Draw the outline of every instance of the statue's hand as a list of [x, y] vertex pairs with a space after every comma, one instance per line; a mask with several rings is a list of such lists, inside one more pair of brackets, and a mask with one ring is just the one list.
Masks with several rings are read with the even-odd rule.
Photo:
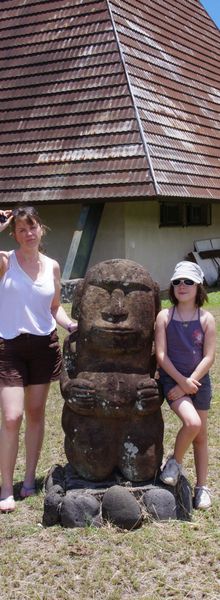
[[137, 398], [135, 407], [138, 412], [144, 414], [149, 414], [155, 411], [160, 407], [161, 403], [160, 392], [159, 394], [158, 384], [156, 380], [147, 376], [141, 379], [137, 385]]
[[88, 380], [79, 379], [73, 378], [75, 379], [69, 379], [68, 383], [65, 387], [65, 400], [69, 406], [72, 410], [79, 414], [87, 414], [91, 412], [95, 409], [97, 402], [97, 397], [96, 392], [92, 383], [88, 382]]

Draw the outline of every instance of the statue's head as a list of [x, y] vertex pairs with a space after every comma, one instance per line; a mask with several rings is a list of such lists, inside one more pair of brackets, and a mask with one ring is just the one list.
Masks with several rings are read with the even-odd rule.
[[79, 317], [79, 332], [81, 337], [92, 352], [107, 352], [111, 349], [115, 354], [123, 352], [123, 354], [146, 350], [146, 345], [151, 346], [152, 342], [155, 317], [159, 309], [159, 289], [143, 266], [129, 260], [114, 259], [99, 263], [89, 270], [85, 278], [76, 287], [72, 313], [75, 317]]

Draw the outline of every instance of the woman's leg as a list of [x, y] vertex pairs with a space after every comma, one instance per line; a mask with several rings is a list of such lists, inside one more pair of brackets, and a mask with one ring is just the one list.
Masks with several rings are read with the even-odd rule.
[[171, 409], [175, 412], [182, 422], [182, 426], [177, 435], [174, 450], [174, 457], [177, 463], [181, 464], [184, 456], [186, 452], [190, 445], [193, 441], [199, 434], [202, 424], [200, 416], [194, 407], [192, 402], [189, 397], [182, 397], [171, 404]]
[[201, 422], [201, 427], [199, 432], [193, 441], [194, 457], [196, 473], [197, 477], [197, 481], [196, 486], [205, 486], [206, 484], [208, 469], [208, 451], [207, 428], [207, 424], [208, 410], [198, 410], [198, 414], [200, 418]]
[[26, 466], [23, 492], [23, 496], [32, 494], [35, 486], [35, 473], [41, 450], [43, 441], [44, 433], [45, 409], [50, 384], [41, 384], [39, 385], [31, 385], [26, 388], [25, 397], [25, 404], [26, 426], [25, 436], [26, 456]]
[[1, 419], [0, 442], [0, 466], [2, 483], [1, 484], [1, 491], [0, 510], [12, 510], [14, 506], [13, 493], [13, 477], [18, 450], [19, 436], [19, 432], [22, 420], [24, 405], [24, 389], [21, 387], [2, 387], [0, 391]]

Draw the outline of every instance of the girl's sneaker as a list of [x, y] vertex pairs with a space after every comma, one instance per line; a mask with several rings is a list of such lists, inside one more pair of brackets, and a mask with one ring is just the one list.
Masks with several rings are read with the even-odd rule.
[[195, 509], [205, 509], [210, 508], [212, 504], [209, 489], [205, 486], [196, 486], [195, 489], [194, 501], [194, 505]]
[[167, 485], [175, 486], [177, 483], [179, 478], [182, 473], [182, 469], [180, 464], [173, 458], [169, 458], [160, 476], [161, 481]]

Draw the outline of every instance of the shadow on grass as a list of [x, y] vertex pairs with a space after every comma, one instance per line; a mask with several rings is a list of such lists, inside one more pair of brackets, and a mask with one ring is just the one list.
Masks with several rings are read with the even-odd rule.
[[[23, 483], [23, 481], [22, 481], [15, 483], [13, 490], [14, 488], [14, 497], [16, 501], [22, 501], [26, 499], [21, 497], [20, 494]], [[40, 478], [36, 478], [35, 482], [36, 494], [37, 495], [41, 492], [42, 492], [44, 485], [44, 477], [38, 477]]]

